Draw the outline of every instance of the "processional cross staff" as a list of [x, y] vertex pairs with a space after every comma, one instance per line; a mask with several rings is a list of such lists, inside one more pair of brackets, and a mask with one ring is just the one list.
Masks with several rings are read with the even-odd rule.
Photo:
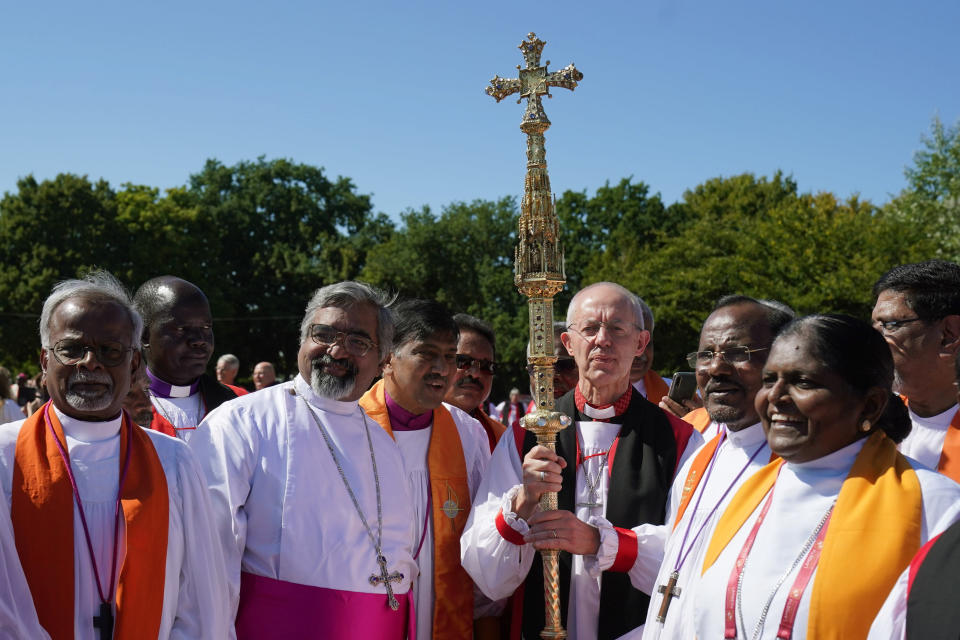
[[[549, 91], [552, 86], [574, 90], [584, 75], [571, 64], [557, 72], [548, 72], [549, 61], [540, 66], [540, 56], [545, 43], [532, 32], [519, 46], [527, 67], [517, 66], [519, 78], [508, 79], [495, 76], [484, 91], [498, 101], [519, 91], [518, 103], [528, 99], [520, 128], [527, 136], [527, 168], [518, 228], [518, 245], [515, 251], [515, 285], [528, 301], [530, 340], [531, 347], [528, 362], [534, 369], [534, 397], [536, 409], [522, 418], [523, 426], [536, 435], [538, 443], [555, 451], [557, 433], [571, 423], [570, 418], [554, 410], [553, 369], [555, 360], [553, 325], [553, 297], [562, 290], [565, 283], [563, 252], [545, 158], [544, 133], [551, 125], [543, 109], [541, 95], [552, 97]], [[558, 550], [542, 550], [546, 617], [546, 626], [540, 633], [544, 640], [567, 638], [560, 612]], [[543, 510], [555, 510], [558, 506], [556, 492], [547, 492], [540, 497], [540, 505]]]

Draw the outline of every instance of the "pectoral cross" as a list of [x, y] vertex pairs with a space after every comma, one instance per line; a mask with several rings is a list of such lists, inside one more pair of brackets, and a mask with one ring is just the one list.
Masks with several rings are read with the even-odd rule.
[[384, 585], [388, 596], [388, 603], [391, 609], [395, 611], [399, 609], [399, 603], [394, 595], [391, 582], [401, 582], [404, 578], [404, 574], [397, 572], [389, 573], [387, 567], [387, 559], [382, 555], [378, 554], [377, 561], [380, 568], [380, 575], [373, 574], [369, 577], [369, 581], [373, 586]]
[[670, 576], [666, 585], [662, 585], [658, 586], [658, 592], [664, 595], [656, 620], [660, 623], [664, 623], [672, 599], [680, 596], [681, 589], [676, 586], [679, 576], [678, 572], [674, 571]]
[[101, 602], [99, 610], [99, 615], [93, 617], [93, 626], [100, 630], [100, 640], [111, 640], [113, 636], [113, 618], [111, 604], [106, 602]]

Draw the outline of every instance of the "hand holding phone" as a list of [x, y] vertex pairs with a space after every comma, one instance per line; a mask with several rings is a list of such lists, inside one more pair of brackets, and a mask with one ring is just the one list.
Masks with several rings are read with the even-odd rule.
[[672, 379], [668, 393], [668, 397], [677, 403], [681, 403], [692, 398], [696, 392], [697, 386], [695, 372], [675, 372]]

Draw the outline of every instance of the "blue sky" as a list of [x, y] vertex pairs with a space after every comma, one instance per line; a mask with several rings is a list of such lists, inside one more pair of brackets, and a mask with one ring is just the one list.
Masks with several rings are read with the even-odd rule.
[[259, 157], [286, 157], [352, 178], [359, 192], [372, 194], [375, 209], [396, 217], [402, 210], [521, 193], [523, 184], [525, 142], [518, 128], [522, 107], [509, 98], [498, 104], [482, 92], [492, 75], [513, 77], [522, 59], [516, 47], [530, 30], [547, 42], [543, 57], [555, 70], [573, 61], [586, 77], [574, 93], [559, 89], [544, 103], [553, 126], [547, 133], [547, 159], [554, 191], [587, 190], [630, 176], [648, 184], [669, 203], [708, 178], [750, 172], [768, 176], [778, 169], [794, 176], [803, 191], [831, 191], [843, 198], [856, 194], [880, 204], [905, 186], [903, 172], [936, 114], [948, 125], [960, 120], [960, 37], [960, 2], [735, 1], [535, 2], [192, 2], [140, 3], [128, 2], [5, 3], [0, 10], [0, 192], [16, 190], [16, 179], [31, 173], [41, 180], [64, 172], [167, 188], [183, 184], [211, 157], [228, 164]]

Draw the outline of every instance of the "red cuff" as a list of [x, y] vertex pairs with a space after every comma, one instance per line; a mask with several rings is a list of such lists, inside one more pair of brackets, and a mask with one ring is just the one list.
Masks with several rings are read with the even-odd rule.
[[638, 551], [638, 542], [636, 533], [630, 529], [626, 529], [614, 527], [617, 534], [618, 542], [618, 548], [616, 557], [609, 571], [624, 573], [630, 570], [633, 566], [636, 560]]
[[[495, 521], [496, 527], [498, 531], [505, 540], [515, 545], [521, 546], [525, 544], [524, 536], [512, 528], [504, 519], [502, 509], [498, 511]], [[634, 555], [636, 555], [636, 542], [634, 542]]]

